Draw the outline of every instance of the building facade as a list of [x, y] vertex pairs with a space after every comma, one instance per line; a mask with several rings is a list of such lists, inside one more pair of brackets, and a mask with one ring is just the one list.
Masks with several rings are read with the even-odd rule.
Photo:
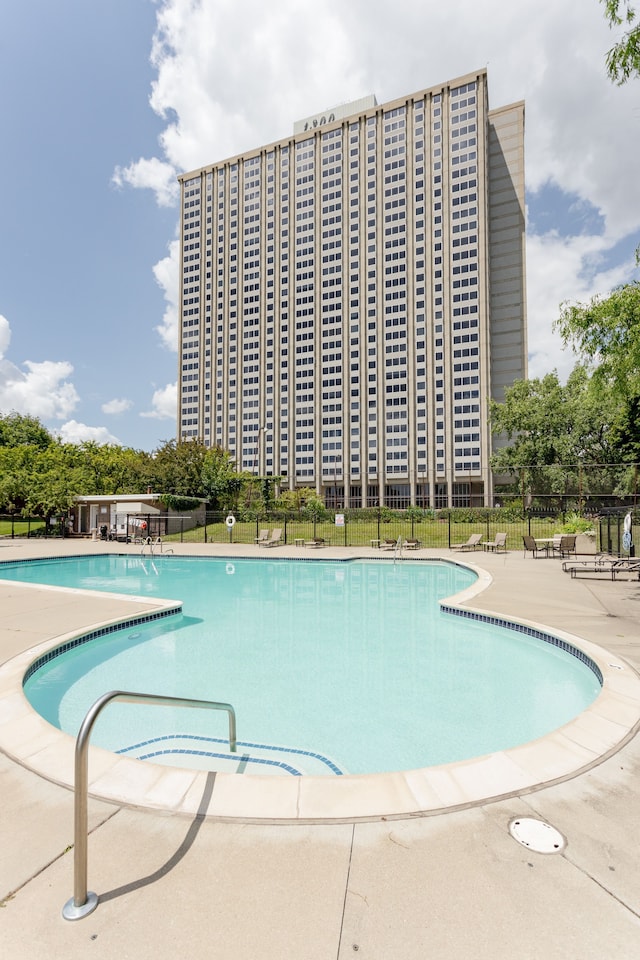
[[181, 244], [178, 439], [195, 439], [230, 450], [239, 469], [262, 476], [280, 476], [280, 488], [312, 487], [332, 506], [452, 506], [493, 502], [487, 404], [517, 378], [526, 377], [524, 158], [524, 104], [489, 111], [486, 70], [378, 106], [372, 96], [296, 123], [292, 136], [181, 176]]

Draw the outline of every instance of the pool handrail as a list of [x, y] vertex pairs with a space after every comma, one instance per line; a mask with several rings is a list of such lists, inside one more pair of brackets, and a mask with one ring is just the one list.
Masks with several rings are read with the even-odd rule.
[[158, 551], [162, 554], [166, 552], [168, 554], [174, 554], [172, 547], [165, 551], [164, 551], [162, 538], [158, 535], [155, 539], [149, 536], [142, 539], [142, 544], [141, 555], [144, 556], [146, 547], [148, 547], [150, 555], [153, 557], [154, 553], [154, 546], [159, 546], [160, 550]]
[[123, 702], [220, 710], [227, 711], [229, 719], [229, 751], [236, 753], [236, 719], [234, 707], [228, 703], [197, 699], [115, 690], [104, 694], [91, 706], [82, 723], [76, 739], [75, 757], [74, 812], [74, 895], [64, 905], [62, 915], [65, 920], [78, 920], [90, 914], [98, 904], [97, 894], [87, 890], [88, 842], [88, 749], [91, 732], [100, 713], [108, 704], [116, 700]]
[[397, 559], [402, 559], [402, 555], [403, 539], [401, 534], [397, 540], [395, 545], [394, 552], [394, 565]]

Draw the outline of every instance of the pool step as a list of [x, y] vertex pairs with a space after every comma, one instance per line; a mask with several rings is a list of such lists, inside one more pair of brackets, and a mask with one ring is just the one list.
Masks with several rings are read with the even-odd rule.
[[142, 760], [149, 760], [161, 764], [234, 773], [245, 773], [263, 775], [341, 775], [345, 772], [333, 761], [319, 753], [281, 746], [238, 741], [236, 754], [229, 753], [227, 741], [223, 739], [185, 734], [177, 734], [157, 737], [118, 749], [117, 753]]

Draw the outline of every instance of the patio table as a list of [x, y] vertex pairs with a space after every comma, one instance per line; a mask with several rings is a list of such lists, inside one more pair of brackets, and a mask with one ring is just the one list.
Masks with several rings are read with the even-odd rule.
[[534, 538], [537, 546], [541, 549], [545, 550], [547, 557], [553, 553], [553, 549], [554, 537], [550, 538]]

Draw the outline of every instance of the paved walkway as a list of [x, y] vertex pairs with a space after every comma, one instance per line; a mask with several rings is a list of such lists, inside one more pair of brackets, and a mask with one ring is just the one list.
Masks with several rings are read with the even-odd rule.
[[[636, 960], [640, 955], [640, 804], [640, 738], [632, 735], [623, 747], [585, 773], [538, 791], [439, 815], [369, 822], [289, 825], [223, 822], [206, 818], [214, 777], [206, 778], [195, 817], [175, 816], [92, 800], [89, 806], [89, 885], [101, 898], [96, 912], [74, 924], [61, 919], [61, 906], [72, 895], [73, 794], [0, 754], [0, 941], [3, 960], [102, 958], [213, 958], [223, 960], [344, 960], [355, 955], [376, 960], [466, 959], [481, 960], [578, 960]], [[524, 560], [519, 550], [503, 556], [473, 554], [466, 558], [489, 572], [494, 581], [472, 606], [522, 616], [584, 637], [640, 669], [639, 583], [571, 579], [561, 573], [557, 560]], [[118, 600], [0, 585], [0, 663], [43, 640], [122, 613]], [[512, 817], [544, 818], [567, 838], [565, 850], [553, 855], [538, 854], [515, 843], [507, 830]], [[69, 543], [0, 542], [0, 559], [70, 551]], [[226, 556], [241, 548], [210, 544], [188, 550]], [[73, 544], [82, 552], [111, 549], [111, 545]], [[344, 555], [344, 551], [326, 549], [313, 556]], [[297, 555], [294, 548], [278, 548], [280, 554]]]

